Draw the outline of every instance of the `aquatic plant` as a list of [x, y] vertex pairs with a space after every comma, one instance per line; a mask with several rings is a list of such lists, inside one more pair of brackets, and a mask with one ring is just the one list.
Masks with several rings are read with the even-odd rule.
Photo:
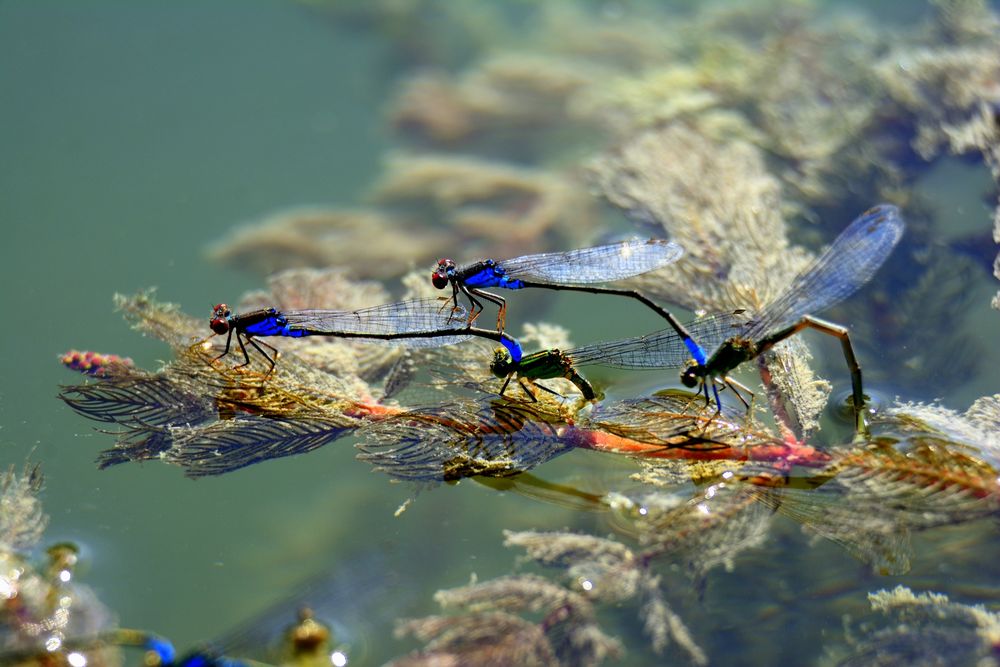
[[[801, 463], [815, 469], [810, 475], [789, 477], [787, 463], [795, 458], [745, 464], [732, 457], [714, 462], [643, 458], [643, 472], [634, 478], [642, 484], [633, 494], [610, 493], [602, 500], [622, 540], [568, 532], [507, 531], [505, 544], [526, 548], [529, 560], [558, 569], [571, 594], [536, 575], [512, 575], [437, 594], [438, 603], [453, 609], [453, 614], [403, 622], [399, 631], [427, 642], [426, 648], [401, 660], [398, 664], [427, 664], [434, 659], [536, 660], [538, 664], [590, 663], [606, 656], [580, 651], [582, 644], [552, 640], [549, 619], [562, 605], [572, 608], [559, 618], [585, 629], [592, 620], [590, 605], [634, 606], [656, 653], [663, 651], [672, 640], [694, 664], [706, 664], [707, 657], [680, 616], [671, 608], [666, 591], [676, 590], [677, 571], [664, 565], [681, 564], [684, 577], [703, 581], [710, 570], [721, 565], [731, 570], [745, 554], [766, 544], [776, 513], [794, 519], [812, 532], [837, 543], [882, 573], [901, 573], [909, 567], [909, 536], [913, 532], [997, 516], [1000, 504], [996, 465], [991, 464], [1000, 402], [996, 397], [978, 402], [964, 416], [948, 415], [934, 406], [910, 405], [895, 407], [883, 423], [912, 434], [901, 439], [884, 434], [867, 442], [803, 457]], [[977, 632], [992, 643], [971, 644], [967, 636], [955, 636], [931, 652], [978, 650], [997, 644], [990, 634], [996, 621], [986, 611], [915, 612], [928, 621], [943, 613], [954, 614], [956, 627], [981, 619]], [[862, 656], [911, 641], [905, 655], [914, 655], [926, 636], [903, 624], [898, 629], [874, 634], [860, 643]], [[949, 439], [931, 425], [951, 416], [959, 420]], [[540, 624], [497, 614], [510, 611], [541, 613]], [[509, 643], [505, 633], [515, 630], [525, 641]], [[697, 483], [694, 492], [684, 488], [685, 480]]]
[[102, 642], [76, 647], [65, 645], [67, 640], [83, 637], [96, 637], [114, 627], [110, 613], [89, 588], [75, 581], [74, 571], [78, 558], [78, 549], [70, 543], [55, 543], [46, 550], [44, 558], [36, 559], [33, 553], [41, 540], [48, 520], [38, 496], [44, 482], [39, 466], [28, 464], [19, 473], [12, 465], [0, 477], [0, 599], [4, 600], [0, 613], [0, 662], [25, 666], [51, 664], [56, 660], [66, 661], [69, 653], [77, 653], [90, 665], [116, 665], [120, 662], [117, 649]]
[[115, 372], [115, 367], [119, 365], [130, 366], [135, 365], [131, 358], [124, 358], [114, 354], [105, 354], [89, 351], [71, 350], [61, 356], [60, 360], [67, 368], [91, 375], [100, 376]]
[[898, 586], [891, 590], [883, 589], [868, 595], [872, 610], [882, 617], [870, 620], [847, 635], [847, 648], [828, 647], [828, 652], [838, 665], [850, 666], [875, 664], [888, 666], [972, 665], [997, 665], [996, 651], [1000, 643], [1000, 616], [979, 605], [969, 605], [953, 601], [946, 595], [930, 592], [917, 594], [905, 586]]
[[[715, 143], [679, 124], [641, 134], [614, 152], [592, 162], [591, 175], [609, 201], [676, 239], [686, 250], [686, 258], [649, 278], [638, 277], [631, 282], [639, 288], [690, 310], [723, 312], [746, 307], [757, 308], [766, 303], [806, 264], [807, 254], [789, 247], [782, 215], [780, 183], [766, 170], [761, 153], [751, 145], [741, 142]], [[771, 376], [795, 385], [794, 407], [800, 433], [816, 428], [816, 415], [825, 403], [829, 387], [816, 381], [805, 362], [804, 349], [795, 341], [789, 341], [786, 348], [775, 350], [776, 360], [768, 365], [770, 369], [786, 369]], [[674, 155], [676, 159], [662, 160], [661, 155]]]
[[[995, 435], [1000, 417], [1000, 399], [983, 399], [962, 416], [935, 406], [902, 403], [882, 411], [870, 438], [825, 449], [775, 436], [737, 409], [718, 413], [686, 392], [674, 391], [587, 407], [544, 395], [535, 404], [491, 398], [481, 356], [467, 355], [463, 348], [435, 350], [439, 379], [416, 389], [415, 397], [437, 396], [435, 403], [413, 409], [377, 400], [375, 387], [342, 367], [323, 371], [284, 349], [276, 373], [268, 378], [212, 362], [219, 348], [210, 341], [191, 345], [202, 326], [142, 294], [118, 302], [139, 328], [163, 338], [174, 347], [176, 358], [157, 374], [126, 367], [90, 383], [64, 390], [64, 399], [83, 415], [123, 427], [117, 446], [102, 455], [101, 465], [153, 458], [180, 465], [192, 476], [220, 474], [271, 458], [301, 454], [350, 434], [358, 437], [359, 458], [396, 480], [426, 485], [466, 478], [511, 480], [503, 488], [604, 513], [623, 541], [575, 533], [524, 532], [507, 534], [508, 543], [522, 546], [540, 563], [563, 567], [573, 589], [517, 575], [458, 590], [452, 599], [458, 615], [405, 623], [405, 631], [429, 643], [423, 652], [407, 658], [414, 661], [445, 655], [597, 661], [618, 651], [619, 643], [594, 628], [589, 604], [633, 601], [656, 650], [665, 650], [670, 636], [695, 663], [706, 657], [659, 587], [664, 577], [675, 578], [665, 564], [681, 565], [682, 580], [703, 581], [715, 567], [732, 568], [746, 554], [766, 544], [776, 510], [884, 573], [907, 571], [911, 560], [910, 534], [996, 515], [1000, 506]], [[640, 467], [635, 488], [594, 495], [520, 476], [554, 457], [581, 448], [632, 457]], [[523, 619], [519, 612], [554, 614], [565, 604], [577, 610], [554, 626]], [[484, 607], [479, 601], [503, 591], [511, 606]], [[604, 638], [594, 645], [564, 640], [566, 632]], [[510, 643], [505, 632], [524, 640]]]
[[[295, 209], [276, 213], [256, 222], [235, 228], [229, 235], [208, 247], [207, 252], [211, 260], [228, 263], [266, 275], [285, 269], [328, 266], [349, 267], [354, 275], [360, 278], [389, 278], [397, 275], [418, 257], [428, 262], [448, 240], [447, 234], [426, 225], [415, 226], [388, 212], [369, 209]], [[380, 243], [370, 243], [371, 238], [378, 238]]]
[[398, 155], [388, 158], [386, 171], [369, 196], [375, 207], [348, 211], [313, 211], [293, 210], [235, 230], [229, 237], [213, 244], [208, 251], [213, 259], [266, 273], [292, 268], [337, 266], [360, 278], [384, 278], [397, 275], [415, 263], [427, 264], [462, 247], [470, 253], [487, 246], [499, 256], [558, 246], [578, 246], [596, 225], [597, 215], [593, 201], [578, 182], [567, 176], [506, 163], [446, 155]]
[[27, 466], [19, 475], [12, 466], [0, 476], [0, 534], [0, 549], [8, 553], [28, 550], [40, 540], [49, 518], [43, 512], [37, 495], [42, 486], [43, 480], [39, 466]]
[[[995, 185], [998, 202], [994, 209], [992, 237], [995, 244], [1000, 244], [1000, 126], [997, 115], [996, 99], [981, 102], [978, 111], [964, 124], [944, 127], [952, 152], [959, 154], [967, 154], [974, 151], [979, 153], [989, 168]], [[1000, 253], [993, 262], [993, 276], [1000, 280]], [[994, 309], [1000, 310], [1000, 291], [990, 302]]]
[[[427, 665], [455, 662], [466, 664], [496, 664], [553, 665], [565, 664], [596, 665], [621, 654], [622, 648], [616, 640], [605, 635], [597, 625], [593, 607], [584, 596], [554, 584], [541, 577], [518, 575], [438, 592], [435, 598], [444, 608], [456, 608], [465, 612], [451, 616], [435, 616], [401, 622], [397, 627], [397, 635], [411, 634], [428, 643], [424, 650], [394, 661], [392, 665]], [[526, 621], [519, 614], [542, 615], [541, 622]]]
[[[617, 17], [583, 5], [524, 6], [515, 19], [490, 14], [498, 34], [518, 33], [514, 47], [464, 43], [462, 56], [433, 39], [436, 28], [421, 19], [428, 5], [449, 21], [470, 26], [469, 11], [434, 2], [335, 9], [397, 37], [396, 48], [437, 69], [405, 73], [387, 115], [397, 145], [364, 208], [282, 214], [237, 232], [215, 246], [216, 258], [262, 271], [336, 263], [340, 269], [284, 271], [242, 300], [241, 308], [355, 308], [392, 300], [386, 286], [356, 278], [393, 278], [414, 262], [428, 265], [402, 279], [408, 296], [431, 295], [426, 268], [440, 255], [507, 256], [587, 244], [620, 212], [640, 235], [675, 238], [688, 252], [684, 261], [629, 284], [658, 300], [696, 312], [760, 311], [852, 216], [883, 198], [904, 205], [913, 230], [873, 294], [844, 307], [868, 377], [891, 377], [897, 390], [914, 401], [881, 403], [869, 434], [848, 441], [833, 420], [822, 421], [831, 386], [814, 373], [806, 343], [789, 339], [749, 370], [759, 376], [769, 401], [748, 413], [676, 390], [621, 395], [630, 385], [611, 379], [608, 400], [588, 405], [564, 379], [541, 381], [562, 396], [540, 394], [536, 402], [499, 399], [487, 348], [474, 342], [435, 350], [414, 350], [319, 338], [278, 341], [281, 357], [273, 375], [258, 362], [234, 371], [203, 323], [144, 293], [117, 301], [135, 327], [168, 343], [174, 356], [157, 371], [122, 366], [61, 392], [68, 406], [114, 432], [115, 444], [98, 458], [101, 466], [153, 459], [179, 466], [189, 477], [212, 476], [341, 442], [353, 443], [360, 461], [415, 491], [464, 479], [587, 512], [588, 519], [564, 530], [509, 530], [504, 538], [550, 575], [506, 574], [438, 594], [443, 614], [400, 623], [399, 632], [426, 645], [394, 664], [452, 661], [596, 664], [634, 649], [701, 664], [733, 657], [710, 634], [724, 626], [742, 643], [794, 607], [809, 612], [811, 594], [847, 597], [868, 576], [905, 573], [935, 559], [927, 544], [944, 525], [990, 535], [1000, 504], [997, 397], [981, 399], [964, 413], [918, 402], [925, 387], [939, 395], [980, 370], [976, 348], [957, 333], [939, 355], [940, 326], [914, 326], [918, 316], [960, 329], [971, 297], [965, 265], [938, 243], [927, 205], [912, 186], [944, 152], [981, 157], [998, 181], [996, 18], [985, 2], [938, 2], [931, 21], [914, 29], [829, 16], [815, 3], [760, 2], [672, 9], [629, 4]], [[930, 639], [927, 657], [987, 657], [993, 622], [940, 599], [901, 601], [884, 607], [895, 621], [911, 612]], [[901, 625], [862, 638], [845, 664], [917, 656], [924, 642]], [[569, 454], [611, 462], [597, 489], [549, 480], [549, 461]], [[567, 330], [529, 322], [523, 330], [542, 348], [568, 348]], [[748, 603], [711, 609], [712, 584], [724, 579], [727, 597]], [[816, 554], [833, 543], [862, 563], [834, 556], [820, 567]], [[949, 619], [950, 638], [928, 624], [936, 613]], [[586, 190], [588, 182], [615, 210], [602, 211]], [[842, 581], [824, 579], [840, 567]]]

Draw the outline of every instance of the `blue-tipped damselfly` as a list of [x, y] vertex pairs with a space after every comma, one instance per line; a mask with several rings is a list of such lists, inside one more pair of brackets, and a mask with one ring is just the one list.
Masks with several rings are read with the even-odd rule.
[[676, 261], [683, 255], [683, 248], [676, 243], [663, 239], [633, 240], [576, 250], [528, 255], [501, 261], [488, 259], [461, 266], [450, 259], [440, 259], [431, 277], [432, 283], [438, 290], [452, 286], [453, 305], [457, 308], [460, 293], [466, 296], [470, 303], [469, 319], [470, 325], [484, 309], [478, 297], [498, 305], [497, 329], [502, 332], [505, 326], [506, 302], [504, 298], [482, 288], [495, 287], [510, 289], [539, 288], [624, 296], [639, 300], [675, 326], [680, 326], [670, 313], [637, 291], [596, 286], [595, 284], [613, 282], [659, 269]]
[[427, 298], [402, 301], [353, 311], [317, 310], [279, 311], [273, 307], [235, 315], [226, 304], [219, 304], [214, 308], [209, 327], [218, 335], [227, 335], [225, 350], [216, 359], [228, 355], [234, 333], [244, 357], [244, 363], [237, 367], [246, 366], [251, 362], [244, 342], [254, 347], [270, 364], [268, 373], [274, 369], [275, 361], [261, 346], [267, 347], [275, 356], [278, 351], [272, 346], [256, 339], [260, 337], [279, 336], [291, 337], [322, 336], [388, 341], [411, 346], [433, 347], [457, 343], [472, 335], [500, 342], [513, 358], [521, 359], [521, 348], [517, 341], [502, 332], [480, 329], [469, 326], [463, 309], [457, 313], [448, 308], [441, 309], [441, 300]]
[[785, 290], [752, 317], [739, 333], [727, 339], [707, 358], [703, 348], [695, 350], [693, 362], [681, 375], [683, 385], [692, 388], [700, 384], [707, 402], [710, 383], [718, 405], [718, 385], [730, 386], [744, 402], [728, 373], [741, 364], [771, 349], [775, 345], [808, 327], [839, 338], [852, 379], [852, 399], [858, 432], [865, 432], [862, 374], [846, 327], [822, 320], [812, 315], [828, 308], [848, 297], [869, 281], [888, 257], [902, 236], [905, 225], [896, 206], [884, 204], [869, 209], [853, 221], [820, 256], [796, 276]]

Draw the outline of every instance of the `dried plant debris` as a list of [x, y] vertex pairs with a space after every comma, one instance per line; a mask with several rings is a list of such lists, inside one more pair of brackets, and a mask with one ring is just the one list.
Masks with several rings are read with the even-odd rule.
[[930, 592], [917, 594], [903, 585], [891, 590], [882, 590], [868, 595], [873, 611], [882, 615], [866, 620], [848, 633], [846, 647], [828, 647], [829, 663], [846, 667], [863, 665], [928, 667], [941, 665], [979, 667], [998, 665], [997, 650], [1000, 645], [1000, 616], [979, 605], [969, 605], [952, 601], [945, 595]]

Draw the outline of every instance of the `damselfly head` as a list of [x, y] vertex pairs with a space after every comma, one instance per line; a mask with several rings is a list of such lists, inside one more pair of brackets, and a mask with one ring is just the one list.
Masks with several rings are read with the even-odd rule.
[[450, 276], [453, 272], [455, 267], [454, 261], [450, 259], [439, 259], [436, 270], [432, 273], [431, 280], [433, 285], [438, 289], [443, 289], [448, 285]]
[[230, 328], [230, 324], [229, 319], [231, 315], [231, 311], [226, 304], [222, 303], [215, 306], [213, 310], [213, 315], [210, 321], [210, 328], [217, 334], [224, 334], [228, 332]]
[[511, 357], [507, 349], [503, 347], [499, 347], [494, 350], [494, 357], [490, 365], [491, 372], [498, 378], [506, 378], [513, 370]]
[[696, 387], [705, 375], [705, 367], [699, 364], [691, 363], [681, 374], [680, 378], [681, 382], [685, 387], [692, 388]]

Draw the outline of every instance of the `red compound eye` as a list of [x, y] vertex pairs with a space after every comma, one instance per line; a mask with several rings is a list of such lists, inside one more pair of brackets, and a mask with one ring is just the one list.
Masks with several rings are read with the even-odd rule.
[[224, 334], [228, 332], [230, 328], [229, 318], [231, 312], [226, 304], [220, 303], [215, 306], [213, 310], [213, 316], [210, 320], [210, 328], [217, 334]]
[[444, 289], [448, 284], [448, 279], [447, 275], [439, 271], [434, 271], [431, 276], [431, 281], [435, 288], [440, 289]]

